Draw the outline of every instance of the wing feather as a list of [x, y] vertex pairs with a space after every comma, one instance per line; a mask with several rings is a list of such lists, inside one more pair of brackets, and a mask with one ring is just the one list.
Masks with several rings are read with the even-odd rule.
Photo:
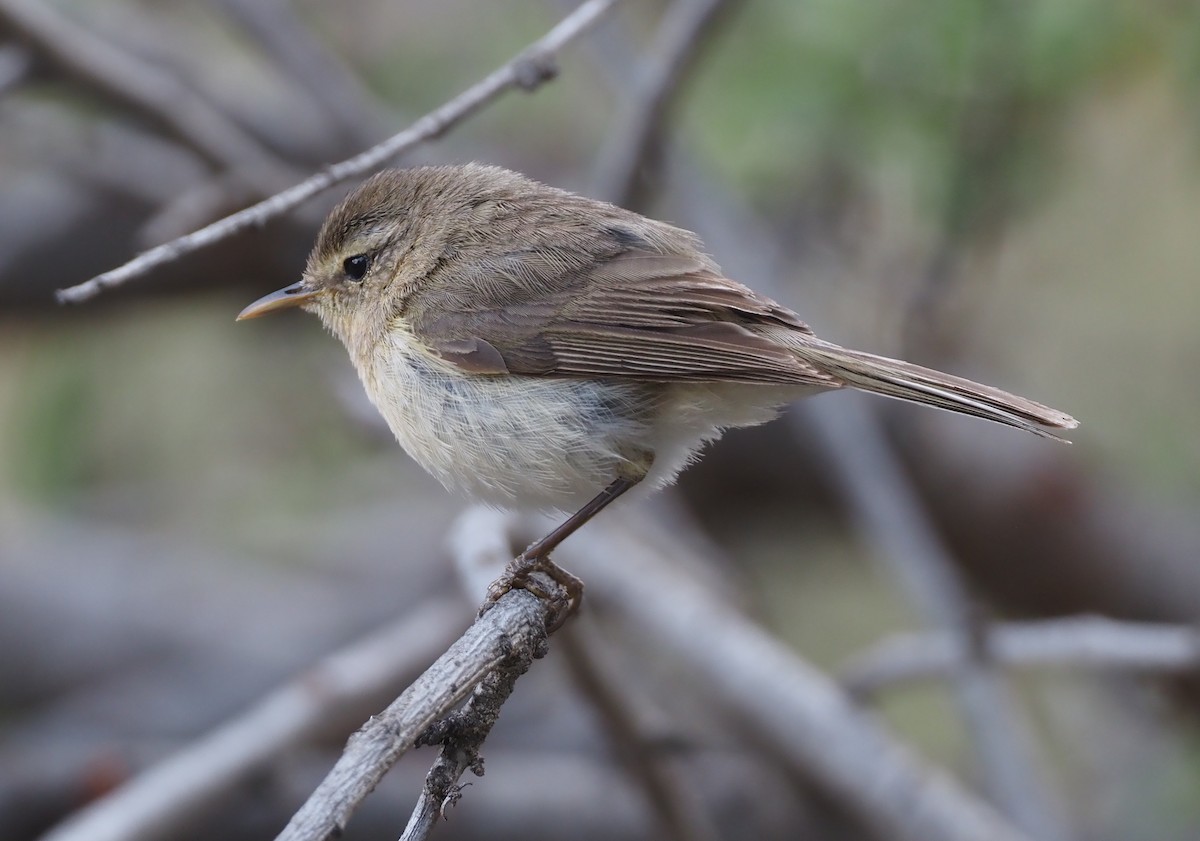
[[[714, 381], [837, 386], [837, 380], [798, 358], [792, 350], [756, 331], [754, 327], [785, 328], [808, 335], [812, 332], [789, 310], [718, 273], [710, 261], [698, 254], [663, 254], [633, 248], [614, 254], [601, 252], [581, 266], [578, 254], [517, 251], [472, 267], [457, 266], [457, 277], [464, 277], [464, 267], [477, 281], [468, 287], [440, 284], [429, 284], [440, 292], [436, 304], [414, 308], [425, 315], [414, 320], [410, 328], [435, 354], [469, 371], [545, 376], [622, 377], [655, 381]], [[483, 286], [486, 295], [470, 294]]]

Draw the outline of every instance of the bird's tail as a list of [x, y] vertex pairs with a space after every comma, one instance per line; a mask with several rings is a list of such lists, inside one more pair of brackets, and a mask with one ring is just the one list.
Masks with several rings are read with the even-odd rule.
[[1038, 403], [982, 384], [906, 362], [845, 348], [806, 336], [803, 342], [792, 345], [801, 358], [845, 384], [869, 392], [982, 418], [1057, 440], [1066, 440], [1048, 430], [1074, 429], [1079, 422], [1069, 415]]

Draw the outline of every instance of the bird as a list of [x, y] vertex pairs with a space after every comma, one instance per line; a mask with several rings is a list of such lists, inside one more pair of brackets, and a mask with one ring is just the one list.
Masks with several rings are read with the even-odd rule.
[[540, 570], [565, 587], [573, 607], [582, 595], [582, 582], [552, 562], [551, 551], [608, 505], [636, 486], [663, 488], [727, 429], [762, 424], [800, 397], [849, 388], [973, 416], [1046, 437], [1078, 426], [1074, 417], [1034, 401], [951, 374], [823, 341], [791, 310], [725, 275], [694, 233], [614, 205], [559, 189], [498, 166], [473, 163], [382, 170], [351, 191], [326, 217], [299, 281], [250, 303], [237, 317], [242, 321], [294, 306], [312, 312], [344, 344], [369, 397], [407, 453], [449, 490], [500, 508], [562, 511], [570, 516], [516, 557], [489, 597], [493, 600]]

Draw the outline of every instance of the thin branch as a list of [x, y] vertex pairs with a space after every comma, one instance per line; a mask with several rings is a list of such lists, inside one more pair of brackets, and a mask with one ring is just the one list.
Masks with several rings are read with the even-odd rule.
[[58, 291], [60, 302], [80, 303], [106, 289], [117, 286], [152, 269], [248, 228], [259, 226], [273, 218], [289, 211], [331, 186], [367, 172], [424, 141], [434, 139], [511, 89], [534, 91], [557, 74], [556, 58], [559, 51], [595, 23], [620, 0], [587, 0], [545, 35], [516, 57], [458, 96], [421, 118], [406, 130], [351, 158], [328, 167], [298, 184], [259, 203], [215, 222], [197, 231], [147, 251], [122, 266], [104, 273], [81, 284]]
[[[838, 481], [849, 509], [876, 549], [923, 611], [927, 622], [942, 630], [948, 621], [969, 643], [980, 631], [963, 586], [940, 538], [936, 535], [873, 410], [858, 395], [839, 395], [837, 400], [804, 402], [796, 408], [794, 434], [808, 450], [825, 455], [830, 474]], [[1017, 817], [1023, 827], [1041, 827], [1032, 833], [1041, 838], [1069, 838], [1066, 822], [1053, 799], [1021, 710], [1001, 679], [976, 658], [966, 671], [955, 674], [956, 696], [989, 791], [1006, 813]], [[768, 229], [751, 208], [713, 184], [695, 166], [685, 166], [671, 179], [680, 193], [676, 206], [703, 214], [709, 246], [743, 277], [774, 297], [788, 298], [774, 281], [782, 264], [780, 247], [765, 233]]]
[[266, 195], [294, 178], [291, 168], [179, 78], [107, 42], [55, 10], [52, 5], [28, 0], [0, 0], [0, 19], [61, 70], [110, 99], [156, 123], [219, 170], [232, 170]]
[[[500, 708], [511, 693], [517, 680], [528, 668], [534, 658], [543, 656], [547, 648], [544, 634], [535, 649], [529, 646], [514, 650], [508, 660], [481, 681], [461, 710], [449, 714], [420, 735], [418, 745], [439, 744], [443, 746], [426, 777], [425, 784], [399, 841], [421, 841], [429, 837], [439, 817], [460, 799], [463, 787], [457, 782], [468, 768], [478, 776], [483, 776], [483, 761], [479, 751], [499, 716]], [[450, 531], [448, 542], [461, 586], [470, 600], [485, 599], [491, 582], [514, 556], [514, 548], [507, 535], [493, 528], [477, 528], [471, 517], [460, 517]]]
[[338, 762], [278, 837], [277, 841], [321, 841], [340, 835], [357, 807], [401, 756], [417, 745], [430, 726], [450, 713], [489, 673], [505, 666], [518, 651], [540, 652], [544, 644], [548, 607], [528, 591], [517, 589], [505, 594], [464, 633], [442, 656], [384, 711], [370, 719], [349, 741]]
[[241, 715], [77, 813], [44, 837], [43, 841], [163, 841], [177, 836], [183, 828], [227, 799], [236, 788], [271, 766], [284, 752], [328, 734], [339, 722], [358, 721], [364, 705], [371, 703], [438, 655], [460, 625], [461, 609], [457, 603], [441, 599], [326, 658], [268, 696]]
[[[955, 633], [968, 642], [976, 635], [976, 617], [950, 557], [931, 525], [871, 409], [843, 395], [839, 402], [813, 403], [797, 419], [796, 435], [807, 437], [816, 434], [842, 492], [861, 529], [933, 627]], [[1049, 800], [1026, 721], [1002, 678], [981, 661], [973, 658], [955, 675], [954, 688], [993, 798], [1023, 827], [1039, 839], [1069, 838], [1063, 818]], [[703, 197], [684, 199], [687, 206], [707, 209], [712, 224], [699, 226], [712, 232], [709, 243], [715, 253], [740, 262], [748, 276], [770, 293], [780, 247], [764, 233], [770, 226], [752, 221], [755, 214], [715, 189], [707, 189]], [[651, 145], [652, 133], [639, 135], [640, 123], [634, 119], [624, 159], [627, 170], [609, 176], [630, 192], [617, 198], [632, 198], [638, 163]], [[644, 93], [647, 104], [666, 100], [684, 75], [665, 73], [653, 79], [664, 88]], [[601, 63], [617, 89], [633, 83], [624, 64], [604, 59]], [[691, 167], [680, 181], [695, 188], [708, 180]], [[687, 54], [695, 42], [680, 41], [675, 47]], [[646, 114], [642, 119], [647, 124], [654, 118]]]
[[[713, 836], [712, 830], [686, 801], [685, 793], [679, 790], [661, 760], [647, 745], [621, 696], [599, 672], [598, 665], [581, 637], [588, 626], [577, 620], [559, 631], [558, 642], [571, 675], [587, 700], [592, 704], [613, 743], [618, 759], [634, 779], [640, 783], [652, 813], [659, 817], [664, 839], [707, 839]], [[459, 580], [469, 599], [482, 598], [491, 582], [512, 557], [516, 546], [508, 520], [488, 509], [476, 507], [463, 512], [451, 529], [449, 542]]]
[[661, 151], [661, 136], [687, 79], [721, 21], [734, 11], [738, 0], [676, 0], [667, 11], [639, 68], [630, 94], [603, 146], [596, 166], [594, 180], [598, 194], [617, 204], [630, 207], [640, 205], [639, 186], [644, 184], [647, 164]]
[[444, 747], [427, 775], [425, 785], [412, 812], [399, 841], [422, 841], [429, 838], [439, 818], [443, 817], [451, 806], [457, 804], [463, 788], [457, 782], [470, 766], [465, 753]]
[[[1128, 670], [1135, 672], [1180, 672], [1200, 669], [1200, 631], [1186, 626], [1121, 621], [1099, 617], [1072, 617], [1060, 619], [990, 625], [981, 641], [991, 661], [1006, 667], [1041, 668], [1055, 667]], [[938, 633], [896, 635], [887, 639], [852, 659], [842, 672], [842, 684], [857, 697], [867, 700], [885, 689], [911, 682], [947, 678], [956, 672], [970, 656], [958, 638]]]
[[423, 841], [428, 838], [436, 821], [462, 795], [458, 780], [469, 767], [478, 777], [484, 774], [480, 748], [497, 720], [502, 706], [511, 694], [519, 677], [527, 671], [534, 659], [543, 656], [547, 650], [544, 636], [533, 645], [514, 649], [508, 660], [486, 676], [478, 685], [462, 709], [449, 715], [420, 737], [420, 744], [443, 744], [442, 748], [428, 775], [421, 795], [400, 841]]
[[[895, 740], [832, 681], [707, 590], [679, 573], [681, 561], [666, 554], [672, 542], [654, 522], [626, 508], [574, 535], [558, 551], [558, 560], [588, 580], [589, 595], [652, 641], [668, 650], [697, 680], [696, 690], [724, 704], [761, 738], [776, 747], [784, 759], [882, 837], [915, 841], [1029, 841], [1027, 837], [944, 772], [928, 765]], [[491, 511], [472, 512], [478, 527], [490, 517], [494, 529], [515, 532], [518, 539], [542, 532], [547, 521], [533, 518], [521, 519]]]

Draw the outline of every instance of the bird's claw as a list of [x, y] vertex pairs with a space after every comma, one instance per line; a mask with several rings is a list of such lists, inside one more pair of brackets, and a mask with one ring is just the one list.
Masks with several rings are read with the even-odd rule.
[[552, 633], [562, 626], [568, 617], [577, 610], [581, 602], [584, 588], [583, 581], [556, 564], [547, 556], [532, 554], [527, 551], [522, 553], [507, 565], [502, 575], [489, 586], [481, 614], [514, 588], [524, 589], [548, 604], [551, 608], [547, 625], [547, 632]]

